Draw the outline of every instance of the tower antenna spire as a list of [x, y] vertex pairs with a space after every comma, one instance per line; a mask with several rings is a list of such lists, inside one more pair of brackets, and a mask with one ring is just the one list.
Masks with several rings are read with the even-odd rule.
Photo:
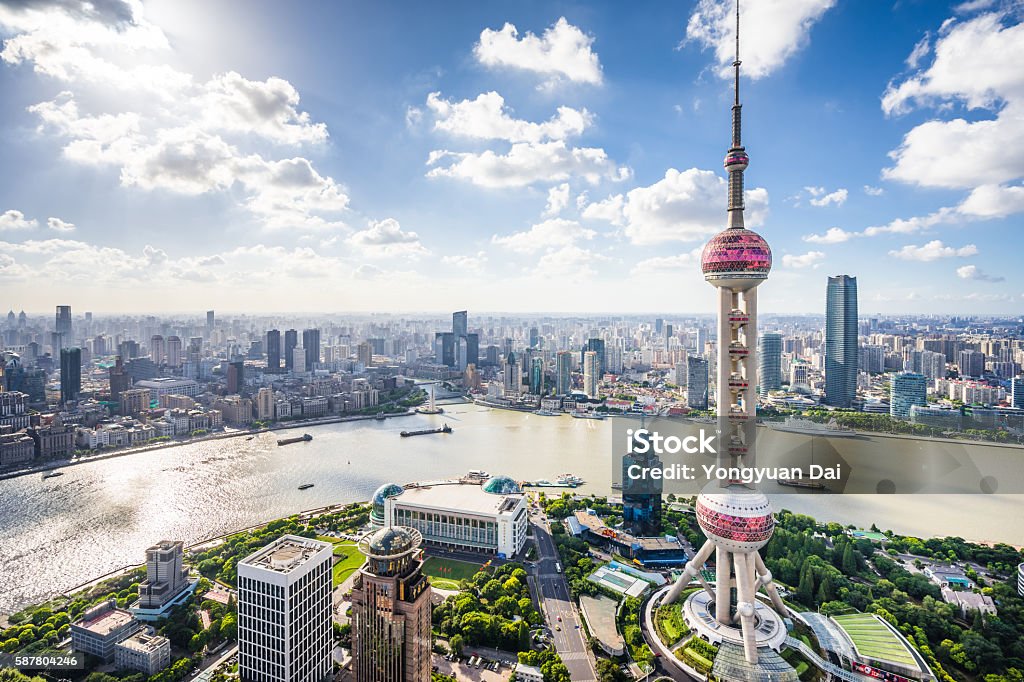
[[745, 151], [741, 141], [741, 114], [742, 106], [740, 102], [739, 88], [740, 76], [740, 1], [736, 0], [736, 25], [734, 71], [734, 103], [732, 107], [732, 144], [726, 156], [724, 165], [729, 174], [728, 207], [729, 221], [727, 225], [731, 228], [744, 228], [743, 212], [744, 208], [744, 181], [743, 174], [749, 163], [749, 158]]

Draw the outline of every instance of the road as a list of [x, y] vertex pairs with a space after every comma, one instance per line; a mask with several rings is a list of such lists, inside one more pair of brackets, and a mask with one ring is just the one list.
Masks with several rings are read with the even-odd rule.
[[546, 622], [551, 630], [556, 650], [569, 671], [570, 679], [577, 681], [596, 681], [596, 673], [592, 656], [588, 648], [578, 615], [572, 603], [564, 576], [556, 570], [556, 565], [560, 560], [548, 527], [531, 509], [531, 523], [538, 550], [538, 559], [532, 568], [533, 580]]

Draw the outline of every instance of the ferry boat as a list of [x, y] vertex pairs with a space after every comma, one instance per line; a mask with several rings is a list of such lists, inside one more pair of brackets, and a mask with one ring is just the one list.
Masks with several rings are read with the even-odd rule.
[[781, 486], [791, 487], [814, 490], [819, 490], [827, 492], [831, 492], [829, 487], [819, 482], [785, 479], [781, 479], [776, 481]]
[[446, 422], [441, 428], [420, 430], [416, 431], [404, 431], [400, 432], [400, 437], [407, 437], [423, 435], [436, 434], [444, 433], [445, 434], [450, 434], [454, 431]]
[[574, 411], [570, 413], [573, 418], [582, 419], [587, 419], [602, 420], [606, 419], [607, 415], [601, 413], [586, 411]]
[[535, 415], [542, 416], [560, 416], [561, 413], [552, 410], [544, 409], [539, 409], [534, 412]]
[[801, 418], [789, 416], [783, 423], [771, 423], [770, 427], [774, 430], [813, 436], [822, 436], [840, 438], [857, 437], [858, 433], [852, 429], [841, 425], [834, 418], [824, 424]]
[[575, 487], [584, 483], [585, 481], [580, 477], [570, 473], [565, 473], [558, 476], [556, 479], [557, 484], [565, 485], [571, 487]]
[[51, 470], [46, 472], [42, 475], [42, 479], [45, 479], [57, 477], [64, 475], [64, 472], [60, 471], [55, 471]]
[[386, 416], [384, 412], [382, 411], [381, 411], [376, 414], [375, 419], [379, 421], [383, 421], [386, 420]]
[[310, 442], [313, 438], [310, 434], [306, 433], [301, 436], [283, 439], [279, 439], [277, 442], [278, 446], [282, 446], [300, 442]]
[[314, 483], [305, 483], [297, 487], [300, 490], [305, 490], [314, 487]]

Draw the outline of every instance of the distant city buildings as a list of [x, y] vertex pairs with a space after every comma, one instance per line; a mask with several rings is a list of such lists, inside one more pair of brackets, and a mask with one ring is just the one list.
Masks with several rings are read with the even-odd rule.
[[922, 375], [914, 373], [898, 373], [891, 379], [890, 415], [894, 418], [904, 420], [911, 419], [911, 406], [927, 406], [927, 379]]
[[240, 679], [246, 682], [325, 682], [331, 674], [333, 641], [331, 619], [332, 544], [320, 541], [291, 535], [285, 535], [238, 562], [238, 669]]
[[858, 307], [856, 278], [846, 275], [828, 278], [826, 297], [825, 348], [825, 401], [832, 406], [847, 408], [851, 406], [856, 395], [858, 362]]
[[686, 359], [686, 399], [687, 407], [691, 409], [707, 410], [709, 405], [709, 364], [706, 358], [689, 355]]
[[758, 381], [758, 391], [760, 395], [766, 395], [770, 392], [781, 390], [782, 386], [782, 334], [769, 332], [761, 335], [760, 340]]
[[139, 584], [138, 593], [139, 599], [131, 608], [132, 613], [140, 620], [155, 621], [166, 616], [170, 609], [184, 601], [196, 586], [198, 580], [189, 580], [189, 568], [184, 563], [184, 545], [182, 541], [164, 540], [146, 550], [146, 579]]
[[61, 372], [60, 385], [61, 402], [66, 403], [79, 400], [81, 392], [81, 377], [82, 357], [80, 348], [60, 348], [60, 368]]

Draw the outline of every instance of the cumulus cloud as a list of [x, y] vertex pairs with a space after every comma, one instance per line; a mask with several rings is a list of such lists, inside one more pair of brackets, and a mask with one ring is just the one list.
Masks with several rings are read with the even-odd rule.
[[[744, 76], [754, 79], [765, 77], [779, 68], [808, 43], [811, 27], [835, 4], [835, 0], [762, 0], [744, 5], [742, 21], [747, 28], [742, 35], [741, 56]], [[731, 69], [735, 54], [735, 3], [731, 0], [699, 0], [688, 22], [685, 39], [714, 50], [719, 74], [723, 77], [731, 77]]]
[[[643, 245], [677, 241], [694, 241], [702, 239], [723, 229], [726, 223], [726, 213], [722, 208], [722, 201], [726, 191], [725, 181], [713, 171], [693, 168], [682, 171], [670, 168], [662, 179], [649, 186], [635, 188], [626, 193], [624, 199], [610, 197], [604, 205], [588, 214], [584, 209], [584, 217], [601, 218], [614, 223], [618, 218], [623, 224], [625, 233], [632, 243]], [[762, 222], [767, 213], [769, 193], [761, 187], [746, 191], [745, 198], [746, 209], [745, 214], [748, 224], [755, 226]], [[615, 213], [621, 205], [621, 214]]]
[[992, 276], [983, 272], [977, 265], [965, 265], [957, 268], [956, 273], [961, 279], [977, 281], [996, 282], [1001, 282], [1006, 279], [1001, 276]]
[[1006, 14], [991, 11], [965, 21], [947, 20], [935, 42], [931, 63], [900, 82], [891, 82], [881, 100], [884, 112], [891, 115], [906, 112], [914, 105], [943, 107], [950, 104], [963, 104], [969, 109], [988, 109], [996, 112], [994, 118], [930, 120], [916, 126], [905, 135], [899, 147], [890, 153], [894, 165], [883, 170], [883, 177], [926, 187], [971, 188], [985, 184], [1001, 184], [1024, 176], [1024, 159], [1005, 151], [1024, 145], [1024, 72], [1018, 67], [1024, 58], [1024, 23], [1005, 25]]
[[73, 231], [76, 227], [74, 224], [55, 217], [49, 217], [47, 220], [47, 225], [49, 229], [59, 232], [65, 233]]
[[933, 240], [923, 245], [907, 245], [898, 250], [889, 251], [889, 255], [903, 260], [928, 262], [946, 258], [972, 256], [978, 253], [977, 247], [971, 243], [960, 248], [947, 246], [940, 240]]
[[348, 243], [371, 255], [392, 256], [398, 255], [415, 257], [429, 253], [422, 245], [417, 233], [409, 231], [403, 231], [398, 221], [392, 218], [388, 218], [372, 222], [367, 229], [355, 233], [348, 238]]
[[533, 225], [529, 230], [505, 236], [494, 235], [491, 240], [493, 244], [506, 248], [519, 253], [534, 253], [551, 247], [566, 246], [574, 244], [580, 241], [593, 239], [597, 233], [593, 230], [582, 227], [578, 222], [560, 218], [553, 218]]
[[824, 207], [832, 204], [839, 206], [844, 204], [848, 196], [848, 190], [843, 187], [831, 192], [826, 192], [822, 187], [806, 187], [806, 189], [811, 196], [809, 203], [818, 207]]
[[21, 211], [10, 209], [0, 215], [0, 231], [26, 230], [33, 229], [38, 226], [38, 222], [33, 219], [27, 219]]
[[608, 258], [602, 255], [575, 245], [568, 245], [555, 250], [548, 251], [539, 260], [537, 266], [537, 272], [545, 276], [567, 276], [589, 278], [596, 274], [595, 264], [609, 260]]
[[824, 244], [833, 244], [845, 242], [858, 235], [854, 232], [850, 232], [838, 227], [831, 227], [823, 234], [812, 234], [803, 236], [803, 240], [811, 243]]
[[621, 226], [624, 222], [624, 213], [623, 211], [625, 199], [623, 194], [616, 194], [610, 196], [603, 200], [583, 205], [581, 215], [584, 219], [593, 220], [602, 220], [617, 226]]
[[806, 253], [798, 255], [792, 254], [785, 254], [782, 259], [784, 267], [800, 269], [810, 267], [817, 267], [821, 260], [825, 258], [825, 253], [818, 251], [810, 251]]
[[529, 31], [521, 38], [515, 25], [506, 22], [500, 30], [484, 29], [474, 49], [474, 54], [480, 63], [489, 67], [503, 67], [533, 72], [545, 78], [544, 87], [551, 87], [563, 81], [598, 85], [602, 83], [602, 71], [598, 56], [592, 49], [594, 38], [588, 35], [562, 17], [552, 26], [546, 29], [539, 37]]
[[451, 266], [457, 270], [477, 273], [482, 272], [484, 267], [488, 261], [488, 257], [484, 251], [479, 251], [475, 254], [471, 255], [449, 255], [443, 256], [441, 260], [443, 264]]
[[474, 100], [454, 102], [443, 99], [438, 92], [429, 93], [426, 105], [435, 116], [434, 129], [456, 135], [480, 139], [535, 143], [547, 140], [560, 140], [579, 135], [593, 123], [593, 117], [586, 109], [578, 110], [565, 106], [558, 107], [557, 112], [550, 120], [540, 123], [513, 118], [506, 108], [504, 99], [499, 93], [492, 91], [478, 95]]
[[631, 177], [631, 170], [627, 167], [618, 167], [601, 148], [568, 147], [563, 140], [542, 143], [516, 143], [504, 154], [489, 150], [481, 152], [460, 152], [445, 150], [434, 150], [428, 157], [427, 166], [435, 166], [427, 172], [427, 177], [449, 177], [467, 181], [480, 186], [494, 188], [521, 187], [542, 182], [560, 182], [578, 177], [593, 185], [603, 180], [620, 181]]
[[880, 196], [884, 194], [884, 189], [880, 187], [877, 187], [869, 185], [863, 185], [863, 192], [869, 196]]
[[960, 212], [968, 216], [973, 216], [981, 218], [999, 218], [1024, 211], [1024, 186], [1018, 185], [1011, 186], [983, 185], [973, 189], [966, 199], [962, 202], [958, 208]]
[[632, 269], [632, 275], [641, 275], [690, 270], [699, 265], [703, 246], [678, 255], [653, 257], [638, 262]]
[[558, 215], [568, 206], [570, 197], [570, 187], [568, 183], [563, 183], [549, 189], [545, 208], [544, 212], [544, 216], [549, 217]]

